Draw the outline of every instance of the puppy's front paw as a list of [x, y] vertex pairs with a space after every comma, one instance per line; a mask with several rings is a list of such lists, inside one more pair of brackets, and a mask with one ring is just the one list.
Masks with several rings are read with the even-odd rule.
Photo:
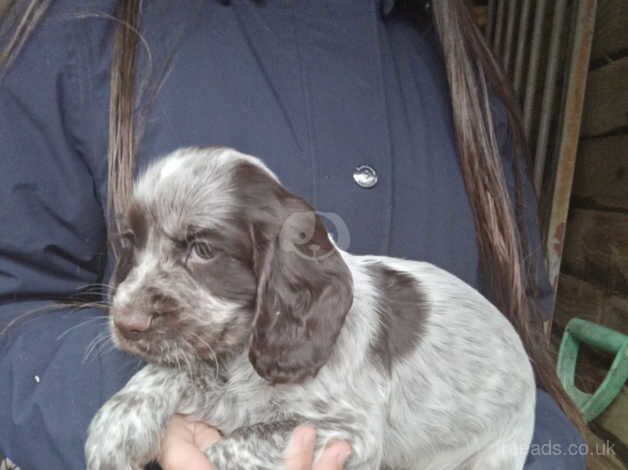
[[86, 466], [87, 470], [138, 470], [151, 461], [155, 459], [158, 449], [161, 428], [154, 429], [154, 421], [151, 416], [149, 398], [127, 394], [120, 394], [115, 396], [100, 409], [91, 422], [85, 447]]

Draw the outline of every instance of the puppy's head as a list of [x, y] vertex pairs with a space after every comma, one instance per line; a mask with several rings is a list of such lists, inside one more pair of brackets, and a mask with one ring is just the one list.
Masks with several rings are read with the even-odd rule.
[[227, 148], [182, 149], [156, 162], [138, 179], [129, 209], [121, 220], [120, 255], [112, 283], [110, 319], [114, 341], [121, 349], [140, 355], [150, 362], [181, 366], [199, 361], [214, 361], [227, 355], [239, 353], [248, 347], [251, 363], [260, 375], [273, 383], [296, 382], [315, 374], [328, 359], [352, 302], [352, 281], [350, 273], [316, 213], [304, 200], [288, 192], [259, 160]]

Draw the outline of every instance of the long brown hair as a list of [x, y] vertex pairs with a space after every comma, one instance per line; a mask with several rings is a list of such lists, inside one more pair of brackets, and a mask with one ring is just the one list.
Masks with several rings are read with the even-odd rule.
[[[533, 366], [538, 384], [553, 396], [566, 414], [582, 433], [586, 433], [586, 425], [579, 411], [560, 383], [543, 334], [543, 321], [536, 294], [536, 280], [534, 266], [524, 254], [527, 248], [526, 230], [523, 224], [521, 193], [521, 175], [519, 159], [528, 156], [521, 119], [509, 84], [487, 46], [471, 15], [470, 10], [464, 0], [437, 0], [432, 3], [434, 21], [440, 38], [452, 101], [453, 118], [462, 171], [474, 218], [482, 272], [489, 296], [511, 322], [520, 335]], [[496, 93], [506, 106], [512, 135], [515, 184], [514, 201], [509, 193], [495, 131], [490, 97], [490, 93]]]
[[[519, 189], [521, 176], [517, 159], [527, 155], [520, 118], [508, 83], [486, 45], [472, 18], [465, 0], [437, 0], [432, 3], [433, 18], [440, 40], [453, 105], [452, 110], [462, 171], [474, 218], [483, 276], [490, 298], [508, 318], [520, 334], [534, 368], [538, 384], [552, 395], [575, 425], [583, 432], [586, 427], [576, 407], [559, 382], [544, 339], [542, 319], [534, 295], [529, 296], [536, 284], [532, 269], [524, 256], [527, 244], [521, 213], [520, 190], [516, 190], [512, 198], [509, 193], [493, 121], [490, 96], [494, 92], [506, 104], [515, 148], [514, 162], [515, 186]], [[142, 0], [118, 0], [115, 12], [116, 28], [112, 60], [108, 158], [109, 172], [108, 209], [109, 233], [117, 232], [117, 216], [125, 207], [131, 193], [137, 143], [139, 136], [136, 109], [136, 58], [141, 26]], [[5, 45], [0, 54], [0, 73], [9, 66], [53, 0], [0, 0], [0, 12], [3, 16], [0, 38], [5, 37]]]

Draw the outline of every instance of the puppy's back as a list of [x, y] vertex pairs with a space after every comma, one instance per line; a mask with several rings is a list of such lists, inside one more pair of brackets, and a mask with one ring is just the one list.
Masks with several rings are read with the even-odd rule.
[[505, 316], [476, 290], [452, 274], [429, 263], [385, 257], [350, 257], [349, 265], [362, 272], [385, 267], [387, 276], [398, 274], [415, 279], [419, 303], [410, 309], [406, 301], [412, 298], [384, 284], [392, 293], [392, 317], [380, 319], [378, 327], [387, 331], [390, 344], [407, 344], [409, 335], [414, 335], [412, 348], [388, 348], [389, 357], [384, 360], [390, 380], [384, 451], [384, 461], [393, 468], [454, 468], [489, 446], [497, 446], [495, 452], [510, 458], [509, 452], [525, 452], [532, 436], [536, 393], [532, 368], [520, 338]]

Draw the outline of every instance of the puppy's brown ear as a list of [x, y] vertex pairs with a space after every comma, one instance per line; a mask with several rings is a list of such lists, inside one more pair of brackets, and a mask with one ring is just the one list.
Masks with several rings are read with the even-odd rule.
[[[326, 362], [331, 354], [353, 299], [352, 278], [349, 269], [330, 239], [323, 223], [317, 213], [302, 199], [289, 193], [270, 176], [258, 173], [255, 178], [258, 186], [249, 184], [248, 188], [256, 193], [256, 214], [251, 214], [254, 258], [258, 280], [258, 289], [255, 319], [249, 354], [250, 361], [259, 375], [273, 383], [294, 383], [315, 375]], [[255, 167], [256, 172], [264, 171]]]

